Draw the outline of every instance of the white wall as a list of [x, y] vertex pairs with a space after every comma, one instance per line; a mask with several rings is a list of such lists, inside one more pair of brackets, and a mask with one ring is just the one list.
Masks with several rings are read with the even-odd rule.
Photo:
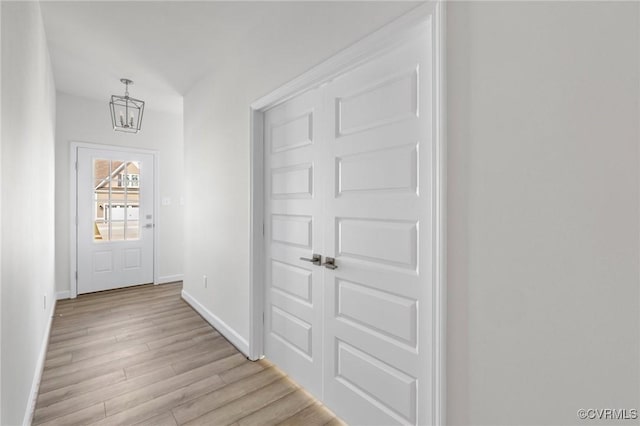
[[[104, 101], [87, 99], [58, 92], [57, 97], [57, 122], [55, 155], [56, 159], [56, 254], [56, 288], [62, 297], [70, 290], [70, 207], [69, 190], [70, 168], [69, 164], [70, 142], [82, 142], [136, 148], [159, 150], [160, 198], [170, 198], [172, 204], [159, 207], [159, 223], [158, 260], [159, 265], [158, 278], [160, 282], [168, 282], [182, 279], [183, 267], [183, 207], [179, 200], [184, 197], [183, 136], [182, 114], [173, 113], [154, 109], [152, 105], [146, 105], [141, 131], [137, 134], [132, 134], [113, 131], [109, 114], [108, 101], [110, 93], [105, 93]], [[130, 91], [133, 96], [144, 99], [144, 93], [136, 93], [134, 85]]]
[[[291, 15], [289, 28], [271, 28], [256, 35], [247, 51], [240, 51], [229, 61], [221, 62], [215, 73], [205, 78], [189, 91], [184, 97], [186, 198], [185, 221], [185, 291], [242, 338], [247, 340], [249, 336], [249, 175], [250, 103], [265, 95], [370, 32], [416, 5], [409, 3], [346, 3], [335, 2], [295, 3], [273, 3], [273, 7]], [[202, 275], [208, 275], [208, 288], [204, 288]]]
[[2, 374], [1, 389], [2, 425], [22, 425], [31, 403], [30, 398], [35, 378], [39, 375], [39, 363], [46, 347], [48, 326], [54, 304], [54, 184], [55, 87], [38, 2], [2, 2], [2, 61], [1, 216], [1, 235], [2, 331], [1, 352]]
[[[449, 148], [448, 355], [448, 417], [451, 424], [518, 425], [602, 424], [607, 422], [577, 420], [578, 408], [640, 408], [639, 249], [639, 44], [638, 3], [590, 2], [451, 2], [448, 6], [448, 144]], [[637, 420], [611, 424], [639, 424]]]

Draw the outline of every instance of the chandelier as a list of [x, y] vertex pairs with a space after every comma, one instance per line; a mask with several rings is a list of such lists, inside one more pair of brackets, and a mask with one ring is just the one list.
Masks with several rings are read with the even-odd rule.
[[136, 133], [141, 129], [141, 125], [144, 109], [145, 102], [137, 99], [131, 98], [129, 95], [128, 86], [133, 84], [133, 81], [125, 78], [119, 80], [125, 85], [125, 96], [112, 95], [109, 103], [110, 107], [112, 124], [115, 131], [120, 131], [132, 133]]

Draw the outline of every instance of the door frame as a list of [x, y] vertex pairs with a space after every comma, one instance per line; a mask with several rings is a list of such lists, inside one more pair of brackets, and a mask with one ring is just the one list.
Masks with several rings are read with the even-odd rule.
[[362, 39], [250, 105], [250, 237], [250, 283], [249, 292], [250, 302], [249, 359], [256, 360], [264, 356], [264, 273], [265, 269], [264, 228], [264, 114], [266, 110], [284, 102], [306, 91], [323, 85], [340, 75], [418, 34], [431, 24], [434, 49], [433, 75], [434, 79], [434, 175], [433, 184], [434, 220], [433, 275], [432, 336], [434, 344], [432, 355], [432, 372], [433, 382], [432, 425], [446, 424], [446, 254], [446, 97], [445, 17], [446, 5], [444, 0], [435, 0], [419, 6], [366, 37]]
[[159, 283], [158, 276], [158, 242], [160, 221], [158, 216], [159, 208], [159, 151], [153, 150], [123, 146], [98, 144], [86, 142], [70, 141], [69, 166], [70, 214], [69, 218], [70, 230], [70, 258], [69, 281], [69, 296], [72, 300], [77, 297], [78, 293], [77, 270], [77, 255], [78, 251], [77, 228], [77, 208], [78, 204], [77, 179], [77, 152], [78, 148], [84, 148], [149, 154], [153, 157], [154, 169], [153, 213], [154, 221], [153, 236], [154, 234], [153, 251], [153, 282], [155, 286]]

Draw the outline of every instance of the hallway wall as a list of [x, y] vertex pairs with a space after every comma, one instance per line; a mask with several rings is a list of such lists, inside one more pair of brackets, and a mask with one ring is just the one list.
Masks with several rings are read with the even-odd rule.
[[633, 409], [640, 400], [639, 171], [639, 134], [640, 30], [638, 2], [449, 2], [447, 12], [448, 100], [448, 335], [448, 419], [451, 425], [519, 425], [638, 424], [638, 420], [624, 421], [579, 420], [576, 410], [592, 408]]
[[29, 420], [31, 396], [37, 385], [38, 367], [43, 360], [48, 329], [54, 303], [54, 209], [54, 184], [55, 86], [38, 2], [1, 2], [2, 81], [1, 175], [2, 188], [1, 195], [1, 318], [1, 387], [2, 425], [18, 425]]
[[[57, 119], [55, 153], [56, 167], [55, 207], [56, 213], [56, 289], [60, 297], [67, 297], [70, 289], [70, 222], [71, 214], [69, 189], [70, 185], [70, 142], [85, 142], [126, 147], [159, 150], [159, 198], [170, 198], [171, 204], [159, 206], [159, 214], [156, 222], [160, 227], [158, 246], [158, 279], [162, 282], [181, 280], [183, 276], [183, 206], [180, 201], [184, 198], [183, 131], [183, 120], [181, 114], [154, 109], [152, 105], [146, 105], [141, 131], [137, 134], [132, 134], [114, 131], [110, 120], [108, 102], [110, 94], [105, 92], [105, 101], [98, 101], [58, 92], [57, 97]], [[138, 97], [145, 100], [144, 93], [131, 92]]]

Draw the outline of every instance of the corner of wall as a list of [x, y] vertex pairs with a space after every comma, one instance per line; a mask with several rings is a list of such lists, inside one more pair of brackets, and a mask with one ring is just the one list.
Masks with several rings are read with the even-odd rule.
[[214, 314], [200, 303], [184, 289], [182, 291], [182, 298], [211, 325], [241, 352], [246, 356], [249, 357], [249, 344], [247, 340], [216, 315]]

